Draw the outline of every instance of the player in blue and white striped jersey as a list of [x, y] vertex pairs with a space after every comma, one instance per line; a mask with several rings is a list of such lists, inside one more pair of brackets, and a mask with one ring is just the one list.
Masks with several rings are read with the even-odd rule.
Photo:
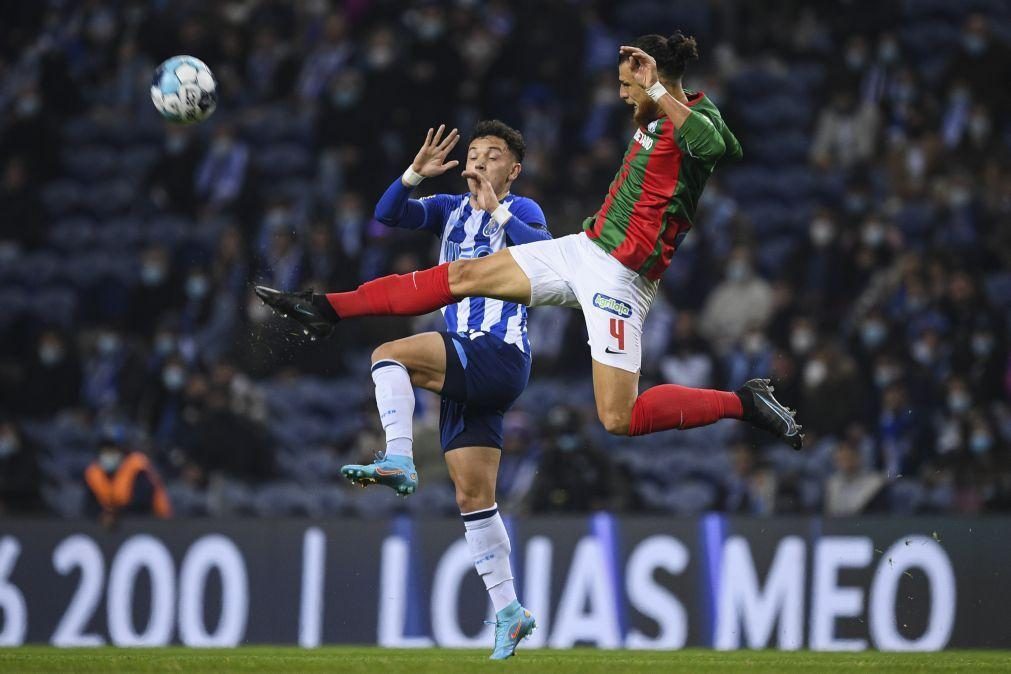
[[[387, 449], [373, 464], [344, 466], [342, 474], [356, 484], [386, 484], [406, 496], [417, 488], [417, 475], [412, 456], [413, 385], [433, 391], [442, 396], [440, 427], [442, 444], [477, 571], [485, 583], [497, 614], [494, 658], [510, 657], [518, 644], [534, 627], [534, 618], [518, 603], [509, 562], [510, 542], [495, 501], [495, 488], [502, 443], [503, 416], [528, 383], [531, 359], [527, 330], [527, 310], [525, 305], [475, 296], [443, 308], [447, 331], [430, 332], [383, 344], [373, 352], [372, 367], [378, 410], [386, 433]], [[428, 231], [441, 238], [440, 262], [484, 257], [506, 247], [550, 238], [541, 208], [533, 200], [511, 194], [510, 187], [521, 171], [525, 146], [521, 133], [496, 120], [478, 123], [468, 147], [465, 177], [470, 191], [460, 195], [438, 194], [418, 200], [410, 199], [411, 190], [425, 178], [443, 174], [460, 163], [446, 160], [460, 138], [455, 128], [444, 137], [445, 126], [431, 130], [410, 168], [389, 187], [376, 206], [376, 218], [389, 226]]]

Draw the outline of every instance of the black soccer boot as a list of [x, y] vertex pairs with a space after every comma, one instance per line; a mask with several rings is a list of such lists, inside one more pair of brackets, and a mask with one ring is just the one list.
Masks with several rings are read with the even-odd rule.
[[743, 420], [780, 438], [796, 450], [800, 450], [803, 445], [802, 427], [794, 419], [796, 412], [778, 402], [772, 394], [774, 390], [769, 379], [751, 379], [735, 392], [741, 399], [744, 412]]
[[284, 317], [295, 320], [302, 325], [305, 333], [317, 338], [326, 338], [332, 334], [340, 318], [324, 295], [307, 290], [295, 293], [284, 292], [263, 286], [254, 286], [254, 292], [262, 301]]

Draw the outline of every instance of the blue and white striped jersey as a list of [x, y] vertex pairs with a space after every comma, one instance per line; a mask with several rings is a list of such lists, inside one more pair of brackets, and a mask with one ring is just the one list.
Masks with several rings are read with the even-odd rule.
[[[499, 225], [488, 212], [473, 209], [469, 202], [469, 194], [458, 195], [438, 194], [420, 199], [426, 211], [426, 228], [434, 229], [434, 223], [443, 222], [441, 237], [440, 263], [487, 256], [512, 244], [505, 231], [508, 226]], [[466, 299], [442, 309], [448, 331], [464, 334], [483, 332], [493, 335], [529, 354], [530, 347], [527, 335], [527, 307], [523, 305], [490, 298], [475, 297]], [[540, 206], [531, 199], [510, 194], [502, 200], [515, 218], [530, 225], [543, 226], [545, 218]]]

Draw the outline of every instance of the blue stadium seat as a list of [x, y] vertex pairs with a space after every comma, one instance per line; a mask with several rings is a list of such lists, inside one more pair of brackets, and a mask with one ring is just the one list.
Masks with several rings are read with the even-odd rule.
[[43, 206], [52, 217], [59, 217], [70, 214], [81, 205], [84, 199], [83, 185], [73, 180], [61, 179], [45, 185], [41, 192]]
[[316, 499], [310, 491], [293, 482], [276, 482], [259, 487], [254, 493], [254, 508], [257, 515], [269, 517], [299, 516], [310, 517], [316, 517], [321, 514]]
[[255, 163], [261, 175], [267, 178], [288, 178], [292, 176], [307, 175], [310, 171], [312, 165], [310, 153], [302, 146], [292, 143], [279, 143], [257, 151], [255, 155]]
[[201, 517], [209, 514], [208, 493], [204, 490], [195, 488], [190, 484], [180, 481], [173, 481], [166, 484], [166, 489], [172, 508], [174, 517]]
[[84, 191], [84, 203], [89, 207], [90, 211], [100, 218], [104, 218], [119, 214], [127, 210], [135, 198], [136, 192], [135, 186], [125, 179], [120, 178], [109, 180], [94, 184]]
[[103, 145], [89, 145], [82, 147], [65, 149], [63, 156], [63, 165], [70, 176], [83, 182], [90, 183], [110, 177], [115, 173], [119, 162], [117, 153], [111, 146]]

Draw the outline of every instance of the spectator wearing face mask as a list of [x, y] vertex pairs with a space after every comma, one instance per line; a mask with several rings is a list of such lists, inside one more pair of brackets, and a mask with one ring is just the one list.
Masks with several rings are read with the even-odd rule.
[[132, 329], [148, 337], [155, 331], [159, 317], [178, 307], [179, 297], [177, 282], [170, 274], [171, 262], [169, 251], [161, 246], [152, 246], [142, 252], [139, 282], [132, 291], [129, 303], [129, 321]]
[[162, 156], [152, 169], [147, 181], [149, 195], [154, 203], [161, 207], [171, 207], [172, 210], [192, 217], [196, 214], [196, 208], [199, 202], [195, 195], [194, 174], [200, 158], [200, 144], [194, 141], [193, 130], [177, 125], [169, 125], [166, 129]]
[[693, 312], [683, 311], [678, 314], [674, 327], [674, 337], [670, 340], [668, 353], [660, 360], [660, 371], [665, 382], [698, 388], [710, 388], [716, 385], [717, 379], [716, 364], [707, 343], [698, 335], [697, 320]]
[[222, 124], [216, 130], [209, 150], [197, 168], [195, 177], [196, 193], [213, 211], [219, 211], [227, 207], [239, 198], [246, 180], [247, 167], [249, 163], [249, 149], [247, 145], [236, 138], [234, 130], [230, 125]]
[[0, 420], [0, 516], [7, 514], [21, 514], [37, 512], [43, 509], [41, 494], [41, 475], [36, 447], [23, 436], [15, 422]]
[[178, 353], [170, 353], [165, 359], [160, 368], [149, 378], [138, 407], [138, 419], [155, 440], [169, 441], [174, 437], [179, 425], [183, 402], [183, 391], [188, 375], [186, 363]]
[[68, 342], [63, 334], [53, 329], [47, 329], [40, 334], [32, 360], [28, 367], [19, 395], [23, 412], [29, 417], [46, 417], [79, 403], [81, 386], [81, 364], [74, 351], [74, 345]]
[[207, 269], [201, 266], [195, 266], [189, 270], [184, 284], [185, 299], [180, 312], [179, 330], [186, 342], [191, 343], [196, 353], [208, 361], [213, 361], [224, 355], [231, 346], [235, 328], [238, 321], [238, 299], [225, 288], [213, 284], [212, 278]]
[[730, 449], [730, 462], [731, 470], [722, 498], [721, 510], [728, 513], [766, 516], [774, 513], [776, 506], [776, 499], [778, 487], [776, 474], [760, 464], [754, 448], [746, 442], [737, 442]]
[[1006, 87], [993, 85], [997, 82], [1007, 82], [1011, 77], [1011, 52], [1005, 43], [993, 36], [989, 19], [981, 13], [973, 13], [968, 16], [964, 23], [958, 52], [950, 62], [945, 75], [941, 81], [952, 81], [959, 78], [964, 79], [973, 97], [983, 102], [993, 110], [1006, 109], [1008, 98]]
[[841, 310], [852, 296], [857, 281], [850, 278], [852, 266], [848, 248], [844, 243], [836, 218], [832, 211], [825, 209], [816, 214], [809, 224], [807, 239], [798, 249], [793, 267], [796, 271], [794, 285], [797, 289], [798, 299], [804, 305], [817, 308], [822, 316], [833, 315], [837, 307]]
[[10, 157], [0, 172], [0, 243], [7, 241], [16, 242], [27, 247], [34, 247], [42, 243], [45, 238], [44, 222], [41, 217], [43, 213], [37, 193], [30, 183], [27, 165], [20, 157]]
[[828, 344], [814, 351], [801, 369], [802, 389], [802, 403], [808, 428], [821, 434], [839, 434], [860, 412], [861, 406], [860, 383], [855, 362], [850, 356], [833, 344]]
[[82, 401], [93, 410], [100, 410], [118, 406], [134, 404], [139, 397], [144, 381], [144, 368], [131, 344], [126, 342], [121, 332], [106, 325], [95, 332], [84, 361], [82, 389]]
[[845, 89], [838, 89], [835, 94], [830, 105], [822, 111], [816, 124], [810, 154], [812, 163], [823, 169], [834, 168], [848, 169], [867, 161], [873, 156], [877, 141], [877, 136], [880, 124], [880, 113], [875, 105], [865, 102], [861, 103], [851, 92]]
[[727, 262], [725, 279], [715, 287], [708, 297], [702, 312], [700, 330], [703, 336], [715, 344], [719, 350], [725, 351], [744, 336], [748, 330], [760, 330], [768, 323], [773, 311], [773, 291], [770, 284], [754, 273], [749, 250], [743, 247], [733, 249]]
[[577, 409], [565, 406], [558, 406], [549, 411], [548, 426], [536, 479], [531, 491], [533, 496], [531, 505], [534, 512], [562, 512], [569, 511], [582, 512], [609, 507], [614, 491], [612, 484], [613, 469], [608, 458], [595, 444], [587, 434], [584, 420]]
[[738, 386], [749, 379], [767, 376], [771, 369], [771, 361], [773, 353], [772, 345], [761, 330], [753, 329], [748, 331], [726, 356], [724, 367], [727, 374], [727, 386]]
[[877, 427], [878, 451], [886, 478], [895, 479], [899, 476], [907, 476], [914, 475], [924, 463], [932, 458], [935, 450], [935, 444], [929, 424], [924, 423], [919, 408], [911, 404], [908, 386], [902, 381], [888, 385], [883, 391], [880, 411]]
[[825, 514], [832, 516], [850, 516], [878, 510], [883, 505], [884, 489], [886, 482], [884, 476], [865, 467], [859, 449], [848, 440], [843, 440], [836, 447], [833, 454], [835, 471], [827, 480], [825, 490]]
[[87, 512], [97, 517], [104, 526], [111, 526], [124, 516], [152, 516], [164, 519], [172, 517], [172, 509], [166, 492], [157, 471], [142, 452], [124, 450], [122, 430], [106, 430], [100, 442], [96, 459], [85, 469], [84, 478], [88, 491]]

